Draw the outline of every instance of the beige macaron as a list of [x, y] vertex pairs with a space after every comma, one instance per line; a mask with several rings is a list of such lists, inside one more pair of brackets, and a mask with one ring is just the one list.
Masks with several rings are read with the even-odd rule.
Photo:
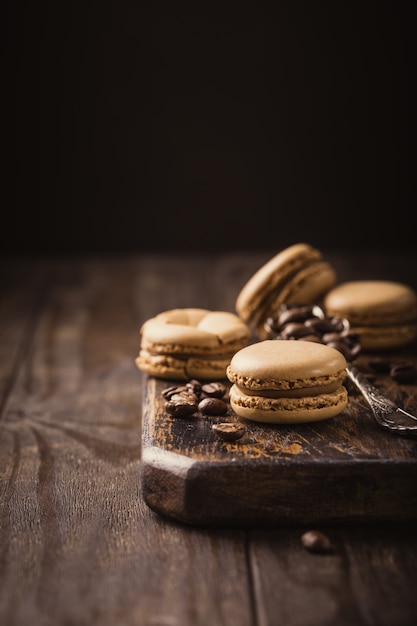
[[331, 289], [326, 295], [323, 301], [323, 305], [327, 315], [348, 318], [352, 331], [357, 334], [360, 340], [363, 350], [380, 350], [398, 348], [413, 342], [417, 336], [417, 293], [409, 286], [395, 281], [379, 280], [356, 280], [342, 283]]
[[225, 311], [213, 311], [201, 308], [179, 308], [162, 312], [146, 321], [140, 329], [140, 351], [135, 363], [141, 371], [160, 378], [185, 380], [190, 378], [207, 379], [226, 379], [226, 368], [233, 354], [248, 343], [250, 332], [248, 327], [236, 314]]
[[261, 267], [247, 282], [243, 287], [237, 297], [235, 305], [237, 314], [247, 323], [258, 339], [266, 339], [268, 334], [264, 327], [266, 320], [276, 315], [282, 305], [296, 303], [304, 304], [315, 303], [336, 284], [336, 272], [330, 263], [324, 259], [321, 251], [306, 243], [299, 243], [282, 250]]
[[230, 391], [230, 404], [236, 415], [249, 420], [274, 424], [288, 424], [319, 421], [334, 417], [343, 411], [347, 404], [348, 394], [342, 383], [347, 374], [345, 357], [339, 351], [324, 344], [300, 340], [264, 340], [244, 347], [234, 355], [227, 369], [227, 376], [232, 385]]

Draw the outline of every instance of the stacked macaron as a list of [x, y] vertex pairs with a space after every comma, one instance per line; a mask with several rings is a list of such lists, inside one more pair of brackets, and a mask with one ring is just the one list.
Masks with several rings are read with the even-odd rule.
[[238, 416], [254, 421], [277, 424], [284, 424], [320, 421], [334, 417], [343, 411], [347, 404], [348, 398], [347, 390], [342, 384], [347, 374], [345, 358], [340, 351], [323, 344], [300, 340], [292, 341], [262, 340], [243, 348], [234, 355], [227, 369], [227, 376], [232, 384], [230, 391], [230, 403], [234, 411]]
[[190, 378], [207, 379], [217, 379], [226, 378], [226, 368], [235, 352], [248, 344], [249, 328], [236, 314], [225, 311], [213, 311], [201, 308], [184, 308], [165, 311], [147, 320], [140, 329], [140, 351], [135, 361], [137, 366], [141, 371], [160, 378], [185, 380]]
[[357, 280], [343, 283], [335, 286], [325, 296], [323, 305], [327, 315], [348, 318], [352, 331], [358, 335], [363, 349], [371, 351], [398, 348], [411, 343], [417, 336], [417, 293], [409, 286], [398, 282], [385, 280]]

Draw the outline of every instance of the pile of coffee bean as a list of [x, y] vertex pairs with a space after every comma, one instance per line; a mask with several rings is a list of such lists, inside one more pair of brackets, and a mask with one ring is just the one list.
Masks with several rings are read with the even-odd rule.
[[263, 327], [271, 339], [292, 340], [299, 339], [321, 343], [337, 349], [343, 354], [348, 362], [353, 362], [361, 352], [361, 344], [358, 335], [351, 330], [349, 321], [345, 318], [335, 317], [327, 317], [320, 306], [312, 304], [285, 304], [280, 307], [277, 315], [267, 319]]
[[228, 410], [228, 404], [224, 399], [227, 392], [227, 387], [222, 383], [217, 381], [204, 384], [194, 378], [183, 385], [178, 385], [169, 387], [163, 390], [162, 394], [166, 401], [165, 408], [168, 413], [176, 417], [187, 417], [199, 411], [206, 415], [225, 415]]
[[[166, 388], [162, 391], [162, 395], [165, 400], [165, 409], [171, 416], [179, 418], [205, 416], [214, 416], [221, 417], [230, 414], [230, 404], [227, 397], [228, 389], [226, 385], [219, 381], [203, 383], [195, 379], [192, 379], [184, 384], [171, 386]], [[212, 428], [216, 435], [226, 441], [234, 441], [243, 437], [246, 430], [244, 425], [238, 422], [230, 421], [213, 424]]]

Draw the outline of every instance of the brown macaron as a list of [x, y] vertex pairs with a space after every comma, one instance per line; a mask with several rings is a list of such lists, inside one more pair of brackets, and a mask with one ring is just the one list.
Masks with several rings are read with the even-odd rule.
[[316, 302], [336, 284], [336, 273], [331, 264], [324, 259], [321, 251], [306, 243], [297, 243], [283, 250], [273, 257], [254, 274], [243, 287], [237, 297], [235, 307], [238, 314], [249, 326], [259, 339], [266, 339], [269, 335], [263, 326], [269, 317], [275, 316], [283, 304], [300, 303], [304, 304]]
[[250, 332], [248, 327], [236, 314], [225, 311], [215, 311], [199, 308], [184, 308], [165, 311], [146, 321], [140, 329], [140, 350], [135, 362], [140, 370], [153, 376], [161, 378], [186, 380], [191, 378], [204, 379], [225, 379], [227, 366], [234, 353], [248, 343]]
[[229, 395], [231, 407], [238, 416], [253, 421], [277, 424], [289, 424], [324, 420], [335, 416], [342, 412], [347, 405], [348, 395], [346, 388], [342, 384], [347, 374], [345, 358], [340, 351], [323, 344], [300, 340], [264, 340], [243, 348], [234, 355], [227, 369], [227, 376], [232, 384]]
[[417, 338], [417, 293], [409, 286], [399, 282], [384, 280], [356, 280], [342, 283], [331, 289], [326, 295], [323, 301], [323, 305], [327, 315], [348, 318], [352, 331], [358, 335], [363, 349], [371, 351], [398, 348], [409, 344]]

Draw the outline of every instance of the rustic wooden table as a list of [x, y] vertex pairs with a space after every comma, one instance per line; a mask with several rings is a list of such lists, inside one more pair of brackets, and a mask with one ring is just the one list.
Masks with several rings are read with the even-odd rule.
[[[107, 258], [2, 259], [0, 270], [0, 391], [1, 411], [0, 434], [0, 623], [5, 626], [279, 626], [371, 626], [410, 626], [417, 623], [417, 536], [415, 523], [399, 519], [389, 523], [361, 523], [318, 526], [331, 540], [335, 549], [329, 554], [310, 553], [301, 543], [302, 526], [295, 524], [242, 528], [194, 526], [167, 519], [150, 508], [143, 499], [141, 470], [143, 378], [133, 362], [139, 347], [139, 326], [156, 312], [175, 307], [197, 306], [233, 311], [236, 295], [249, 276], [276, 251], [192, 255], [154, 254]], [[387, 278], [403, 281], [417, 288], [416, 257], [410, 253], [328, 253], [342, 280], [354, 278]], [[412, 449], [416, 459], [417, 439]]]

